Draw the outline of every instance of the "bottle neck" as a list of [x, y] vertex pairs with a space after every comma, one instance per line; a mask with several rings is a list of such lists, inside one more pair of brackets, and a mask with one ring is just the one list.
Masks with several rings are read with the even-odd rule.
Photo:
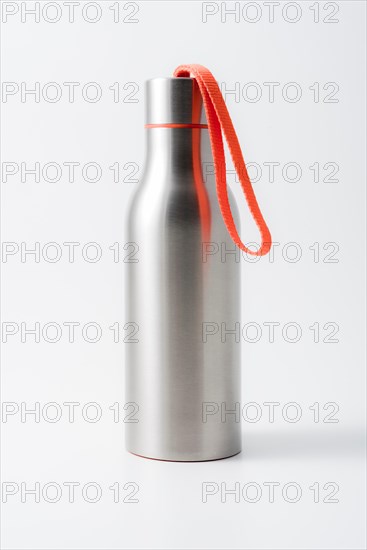
[[173, 182], [179, 183], [182, 178], [187, 182], [188, 177], [194, 176], [198, 169], [201, 171], [201, 161], [200, 154], [201, 132], [206, 131], [199, 128], [146, 128], [146, 169], [160, 175], [174, 176]]

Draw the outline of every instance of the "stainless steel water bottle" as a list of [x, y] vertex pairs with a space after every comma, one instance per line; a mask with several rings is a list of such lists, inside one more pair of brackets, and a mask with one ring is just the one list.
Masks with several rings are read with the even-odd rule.
[[[137, 324], [136, 342], [126, 344], [126, 401], [139, 408], [134, 421], [125, 423], [127, 451], [148, 458], [176, 461], [203, 461], [229, 457], [241, 451], [241, 437], [239, 409], [241, 387], [240, 346], [235, 333], [240, 321], [240, 267], [239, 256], [223, 221], [216, 194], [214, 176], [208, 176], [212, 162], [207, 125], [203, 118], [202, 97], [195, 78], [155, 78], [146, 83], [146, 130], [147, 147], [144, 173], [131, 202], [127, 227], [128, 242], [135, 243], [137, 261], [127, 263], [126, 320]], [[230, 196], [233, 213], [237, 218], [234, 202]]]

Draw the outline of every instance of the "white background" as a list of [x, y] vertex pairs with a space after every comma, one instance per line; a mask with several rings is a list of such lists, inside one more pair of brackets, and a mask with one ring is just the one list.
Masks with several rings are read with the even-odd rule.
[[[2, 79], [15, 94], [2, 96], [2, 161], [20, 169], [2, 182], [2, 240], [14, 254], [2, 257], [3, 284], [2, 305], [3, 333], [11, 326], [20, 329], [3, 344], [2, 397], [6, 410], [15, 414], [2, 416], [2, 482], [3, 494], [2, 547], [8, 549], [232, 548], [239, 549], [365, 549], [364, 409], [365, 387], [363, 342], [365, 337], [364, 317], [365, 69], [365, 2], [318, 2], [318, 23], [315, 2], [279, 3], [271, 23], [267, 2], [254, 2], [238, 19], [225, 13], [234, 3], [211, 3], [212, 13], [204, 23], [202, 2], [156, 2], [120, 3], [119, 21], [114, 22], [113, 1], [99, 2], [100, 20], [90, 23], [98, 12], [81, 1], [76, 5], [74, 23], [64, 2], [52, 3], [37, 21], [23, 9], [34, 9], [35, 2], [2, 2]], [[126, 163], [136, 163], [139, 179], [144, 158], [144, 80], [158, 76], [170, 76], [177, 64], [200, 63], [209, 68], [227, 90], [240, 89], [239, 97], [227, 93], [226, 99], [248, 162], [260, 164], [263, 173], [254, 186], [276, 243], [274, 255], [253, 263], [244, 260], [243, 323], [256, 323], [263, 329], [257, 342], [243, 341], [243, 404], [256, 402], [262, 418], [250, 423], [256, 407], [248, 408], [243, 424], [243, 453], [226, 461], [191, 464], [168, 463], [146, 460], [127, 454], [124, 449], [123, 325], [124, 221], [128, 199], [138, 183], [127, 181], [114, 182], [110, 166], [120, 162], [120, 181], [130, 173]], [[52, 161], [63, 167], [61, 178], [54, 183], [28, 175], [21, 181], [21, 162], [31, 168], [38, 161], [41, 167]], [[58, 343], [28, 335], [21, 341], [21, 322], [29, 328], [54, 322], [64, 330]], [[228, 179], [241, 205], [244, 241], [258, 239], [232, 175]], [[263, 490], [257, 502], [251, 502], [256, 485], [239, 501], [224, 491], [254, 482]], [[97, 344], [85, 341], [80, 330], [88, 322], [98, 323], [103, 333]], [[97, 162], [103, 173], [98, 182], [85, 181], [81, 169], [87, 162]], [[82, 257], [83, 245], [98, 242], [103, 256], [95, 264]], [[82, 415], [83, 405], [98, 402], [103, 417], [94, 424]], [[102, 498], [94, 504], [83, 498], [82, 488], [91, 481], [99, 486]], [[82, 97], [82, 88], [89, 82], [97, 83], [103, 95], [96, 103]], [[293, 504], [281, 489], [293, 481], [303, 492]], [[50, 503], [54, 489], [42, 494], [43, 487], [53, 481], [63, 490], [58, 502]], [[302, 332], [297, 342], [289, 343], [295, 332], [281, 334], [286, 323], [296, 323]], [[22, 81], [28, 89], [40, 83], [40, 102], [31, 95], [21, 96]], [[21, 256], [22, 241], [28, 249], [40, 243], [40, 262], [32, 255]], [[21, 490], [21, 482], [29, 489], [40, 483], [40, 503]], [[21, 407], [33, 408], [38, 401], [41, 411], [39, 423], [31, 413], [22, 418]], [[128, 481], [139, 486], [136, 503], [122, 502], [131, 491]], [[295, 401], [303, 416], [295, 423], [286, 418], [296, 411], [285, 404]], [[202, 491], [205, 481], [219, 489], [203, 503]], [[63, 254], [57, 262], [48, 261], [55, 251], [44, 245], [57, 242]], [[59, 422], [49, 421], [56, 409], [42, 408], [52, 401], [63, 411]], [[291, 168], [282, 175], [282, 168], [293, 161], [303, 172], [296, 182]], [[78, 321], [74, 344], [68, 341], [67, 322]], [[73, 183], [63, 162], [79, 162]], [[74, 102], [70, 102], [66, 82], [78, 82]], [[74, 262], [69, 262], [67, 242], [78, 242]], [[65, 402], [77, 402], [74, 422], [70, 422]], [[71, 503], [65, 482], [76, 482], [75, 501]], [[331, 170], [325, 163], [337, 163], [338, 169], [333, 181], [324, 180]], [[115, 264], [110, 246], [119, 242], [121, 260]], [[265, 162], [280, 163], [271, 182]], [[279, 482], [272, 503], [265, 482]], [[115, 344], [110, 326], [120, 323], [120, 342]], [[270, 422], [267, 402], [277, 402], [274, 422]], [[61, 98], [52, 103], [56, 88], [44, 87], [50, 82], [58, 82]], [[266, 322], [279, 323], [271, 343]], [[119, 482], [122, 495], [117, 503], [110, 487]], [[111, 405], [120, 403], [119, 421], [114, 423]], [[320, 163], [320, 182], [316, 182], [310, 166]], [[109, 87], [118, 82], [121, 90], [118, 103]], [[286, 85], [295, 81], [302, 97], [292, 103], [295, 89]], [[309, 487], [317, 483], [321, 489], [318, 503]], [[317, 423], [310, 407], [317, 403], [321, 413]], [[336, 342], [324, 341], [337, 324]], [[337, 485], [336, 502], [324, 502]], [[315, 342], [314, 323], [320, 323], [319, 342]], [[269, 83], [276, 83], [273, 102], [269, 97]], [[15, 495], [3, 496], [12, 481]], [[326, 423], [327, 415], [339, 408], [335, 415]], [[135, 102], [126, 102], [133, 89]], [[257, 89], [258, 101], [250, 101]], [[298, 261], [290, 261], [297, 251]]]

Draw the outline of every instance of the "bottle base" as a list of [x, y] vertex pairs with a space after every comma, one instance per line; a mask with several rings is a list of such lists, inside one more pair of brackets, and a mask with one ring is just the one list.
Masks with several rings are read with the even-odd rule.
[[218, 457], [211, 458], [207, 458], [179, 459], [178, 458], [174, 459], [162, 458], [144, 455], [129, 451], [128, 452], [133, 455], [141, 458], [158, 461], [169, 462], [187, 463], [200, 462], [205, 462], [221, 460], [227, 459], [235, 456], [241, 453], [241, 450], [240, 450], [233, 453], [226, 455]]

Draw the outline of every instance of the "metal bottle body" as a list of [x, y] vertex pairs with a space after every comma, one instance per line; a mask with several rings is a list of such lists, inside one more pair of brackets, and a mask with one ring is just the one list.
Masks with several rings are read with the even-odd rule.
[[[211, 160], [207, 130], [192, 128], [157, 128], [147, 129], [147, 155], [144, 175], [131, 202], [127, 229], [128, 241], [138, 245], [137, 262], [127, 263], [126, 319], [138, 325], [137, 342], [126, 343], [126, 401], [138, 405], [137, 422], [126, 423], [126, 445], [129, 452], [152, 458], [177, 461], [196, 461], [217, 459], [237, 454], [242, 449], [239, 410], [241, 381], [240, 345], [233, 332], [240, 320], [240, 262], [223, 221], [219, 207], [213, 178], [204, 184], [200, 164]], [[191, 109], [182, 118], [199, 116], [196, 103], [200, 101], [193, 79], [184, 79], [192, 82], [184, 84], [179, 101], [185, 100]], [[174, 106], [176, 91], [170, 88], [171, 83], [148, 82], [148, 93], [159, 95], [159, 87], [168, 86]], [[182, 120], [179, 115], [173, 122]]]

